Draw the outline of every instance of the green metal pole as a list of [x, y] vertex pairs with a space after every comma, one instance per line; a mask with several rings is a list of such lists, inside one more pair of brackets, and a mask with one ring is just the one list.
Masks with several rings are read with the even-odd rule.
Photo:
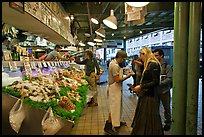
[[174, 50], [173, 71], [173, 82], [172, 103], [172, 134], [175, 135], [185, 135], [186, 106], [187, 76], [187, 61], [188, 31], [188, 16], [189, 2], [175, 2], [174, 9]]
[[198, 106], [198, 98], [199, 78], [199, 66], [200, 46], [200, 41], [201, 13], [201, 2], [190, 2], [189, 24], [189, 33], [188, 52], [188, 65], [187, 84], [187, 104], [186, 123], [186, 134], [189, 135], [197, 135], [197, 126]]

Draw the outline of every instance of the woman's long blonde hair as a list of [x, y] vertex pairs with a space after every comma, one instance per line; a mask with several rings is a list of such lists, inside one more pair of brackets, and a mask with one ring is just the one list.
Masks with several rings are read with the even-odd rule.
[[149, 62], [154, 62], [158, 64], [159, 64], [160, 68], [161, 71], [161, 65], [157, 58], [155, 56], [152, 52], [150, 48], [146, 47], [145, 47], [141, 49], [140, 52], [140, 53], [144, 54], [144, 62], [143, 60], [144, 64], [144, 69], [142, 74], [143, 76], [143, 74], [147, 68]]

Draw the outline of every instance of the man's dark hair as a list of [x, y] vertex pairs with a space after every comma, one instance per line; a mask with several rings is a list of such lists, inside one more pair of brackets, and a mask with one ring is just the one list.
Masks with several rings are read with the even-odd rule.
[[133, 57], [133, 59], [138, 59], [138, 55], [136, 53]]
[[164, 57], [164, 53], [162, 49], [155, 49], [153, 52], [153, 53], [158, 52], [160, 56], [162, 56], [163, 59]]
[[93, 52], [89, 50], [85, 52], [87, 53], [87, 55], [91, 58], [89, 59], [93, 59]]
[[2, 35], [2, 42], [5, 42], [3, 41], [8, 40], [8, 37], [6, 35]]
[[55, 49], [60, 48], [62, 47], [60, 45], [56, 45], [55, 48]]

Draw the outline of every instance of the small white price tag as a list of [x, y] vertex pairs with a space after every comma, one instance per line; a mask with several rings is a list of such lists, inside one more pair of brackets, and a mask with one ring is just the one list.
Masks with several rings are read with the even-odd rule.
[[30, 62], [24, 62], [24, 67], [26, 72], [31, 72], [32, 70], [31, 71], [31, 67], [29, 63]]
[[56, 67], [58, 66], [58, 62], [54, 62]]
[[54, 67], [55, 67], [55, 66], [54, 62], [50, 62], [51, 66]]
[[16, 71], [17, 70], [17, 66], [16, 62], [9, 62], [9, 65], [10, 71]]
[[47, 62], [47, 65], [50, 67], [52, 67], [50, 63], [51, 62]]
[[60, 61], [59, 63], [62, 67], [63, 65], [63, 61]]
[[35, 62], [30, 62], [31, 69], [36, 69], [36, 65]]
[[38, 68], [42, 68], [42, 66], [41, 62], [37, 62]]
[[43, 66], [44, 67], [48, 67], [46, 63], [47, 62], [42, 62]]

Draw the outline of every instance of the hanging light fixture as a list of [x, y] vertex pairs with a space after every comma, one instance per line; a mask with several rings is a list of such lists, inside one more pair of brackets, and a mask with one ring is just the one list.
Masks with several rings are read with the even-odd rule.
[[94, 40], [96, 42], [102, 42], [104, 41], [100, 38], [102, 37], [96, 36]]
[[114, 15], [114, 10], [111, 10], [110, 12], [110, 16], [103, 20], [103, 23], [107, 26], [112, 29], [117, 29], [117, 20], [115, 16]]
[[88, 45], [93, 46], [96, 44], [93, 42], [87, 42]]
[[150, 3], [148, 2], [125, 2], [129, 5], [135, 7], [143, 7], [147, 5], [148, 4]]
[[104, 38], [105, 38], [105, 30], [102, 25], [102, 23], [99, 29], [95, 31], [96, 34]]
[[85, 46], [85, 45], [81, 40], [79, 43], [80, 46]]
[[99, 24], [98, 20], [92, 17], [91, 20], [94, 24]]

